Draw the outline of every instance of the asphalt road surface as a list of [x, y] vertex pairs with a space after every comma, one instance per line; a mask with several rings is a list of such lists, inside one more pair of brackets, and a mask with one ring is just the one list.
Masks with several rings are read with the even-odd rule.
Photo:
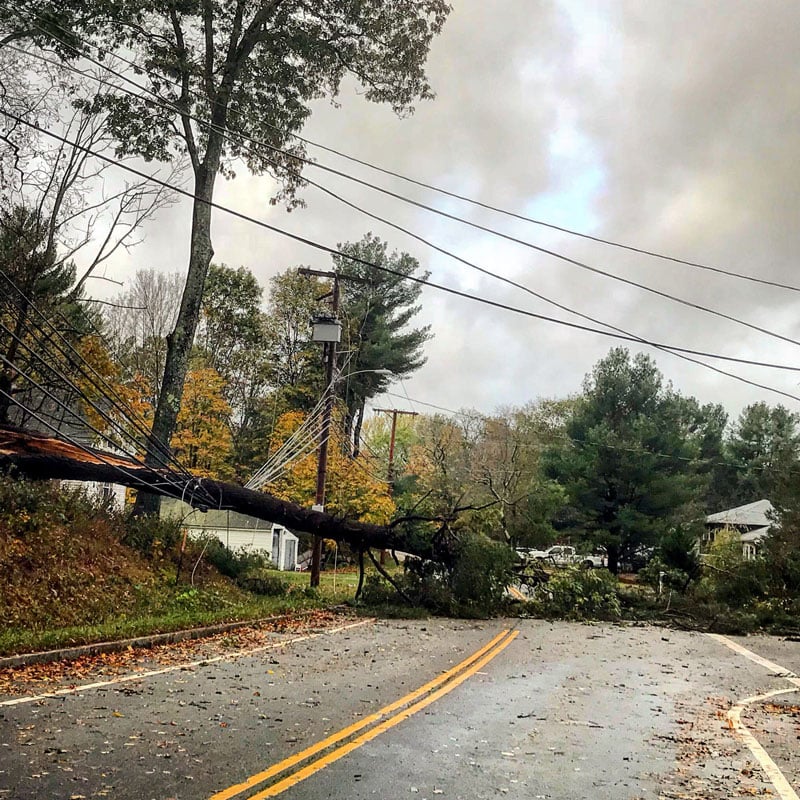
[[239, 799], [281, 796], [291, 800], [382, 798], [417, 800], [496, 798], [724, 798], [758, 795], [795, 800], [800, 789], [800, 643], [764, 637], [729, 639], [651, 628], [503, 620], [476, 623], [444, 620], [378, 622], [341, 618], [309, 630], [230, 637], [62, 671], [48, 667], [2, 677], [0, 703], [0, 798]]

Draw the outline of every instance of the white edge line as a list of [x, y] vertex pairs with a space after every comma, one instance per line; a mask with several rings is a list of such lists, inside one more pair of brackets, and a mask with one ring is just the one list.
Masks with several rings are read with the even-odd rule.
[[787, 677], [787, 679], [798, 678], [793, 672], [761, 656], [727, 637], [720, 634], [708, 633], [707, 636], [725, 645], [741, 655], [773, 672], [782, 677]]
[[176, 671], [184, 670], [222, 661], [232, 660], [239, 657], [252, 655], [261, 652], [305, 641], [322, 636], [336, 633], [373, 622], [372, 618], [320, 632], [271, 643], [251, 649], [237, 651], [191, 662], [187, 662], [145, 672], [133, 673], [109, 680], [60, 689], [32, 696], [26, 696], [0, 701], [0, 707], [4, 707], [25, 704], [119, 684], [148, 678]]
[[747, 706], [767, 700], [775, 696], [795, 692], [800, 688], [800, 680], [790, 671], [762, 657], [745, 647], [719, 634], [706, 634], [725, 646], [794, 684], [793, 688], [778, 689], [759, 695], [742, 699], [729, 709], [726, 715], [734, 732], [745, 742], [776, 790], [781, 800], [800, 800], [797, 794], [783, 773], [761, 744], [741, 721], [741, 715]]

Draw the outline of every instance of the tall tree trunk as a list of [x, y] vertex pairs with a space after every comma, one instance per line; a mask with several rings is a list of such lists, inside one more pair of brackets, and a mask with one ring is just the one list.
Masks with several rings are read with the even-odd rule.
[[619, 558], [620, 554], [618, 545], [607, 545], [607, 565], [610, 572], [615, 575], [619, 573]]
[[[176, 427], [193, 342], [200, 315], [201, 304], [206, 278], [213, 254], [211, 238], [211, 204], [215, 182], [219, 166], [221, 138], [213, 133], [210, 138], [206, 161], [196, 171], [189, 267], [179, 312], [174, 330], [167, 338], [167, 350], [164, 372], [145, 459], [146, 466], [157, 468], [167, 466], [171, 439]], [[160, 509], [160, 496], [139, 491], [134, 508], [134, 515], [158, 514]], [[220, 139], [216, 148], [212, 147], [214, 139]]]
[[353, 443], [352, 448], [352, 458], [356, 458], [359, 456], [361, 447], [361, 432], [363, 424], [363, 420], [365, 405], [365, 400], [362, 399], [354, 415], [353, 424], [353, 430], [352, 439]]

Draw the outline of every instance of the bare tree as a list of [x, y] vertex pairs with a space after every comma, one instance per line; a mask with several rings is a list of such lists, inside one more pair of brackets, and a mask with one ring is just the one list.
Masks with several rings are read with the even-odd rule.
[[131, 379], [138, 375], [148, 387], [148, 399], [155, 405], [158, 399], [167, 349], [167, 337], [174, 326], [183, 286], [183, 276], [179, 273], [162, 273], [149, 269], [137, 271], [124, 290], [114, 298], [114, 305], [105, 308], [104, 317], [107, 336], [116, 360], [120, 364], [124, 378]]
[[[73, 263], [77, 273], [71, 296], [80, 297], [87, 280], [120, 249], [128, 250], [141, 241], [143, 223], [175, 199], [174, 192], [146, 180], [120, 181], [111, 164], [94, 154], [114, 154], [114, 139], [109, 135], [108, 114], [95, 114], [85, 104], [72, 104], [71, 97], [85, 96], [92, 86], [91, 77], [83, 78], [28, 55], [15, 44], [0, 48], [0, 108], [35, 123], [38, 130], [4, 116], [0, 120], [0, 208], [25, 208], [39, 219], [44, 231], [44, 247], [54, 255], [56, 265]], [[180, 168], [171, 165], [165, 169], [164, 181], [174, 185], [181, 182]], [[74, 144], [54, 140], [42, 131], [52, 131]]]
[[[120, 182], [114, 179], [110, 164], [94, 154], [112, 152], [112, 141], [107, 132], [107, 115], [92, 113], [71, 103], [71, 97], [86, 90], [87, 84], [59, 66], [35, 61], [14, 43], [0, 48], [0, 109], [35, 122], [37, 127], [19, 124], [9, 117], [0, 117], [0, 320], [0, 419], [8, 420], [11, 409], [16, 423], [29, 423], [32, 413], [61, 429], [68, 409], [78, 408], [80, 393], [74, 385], [79, 366], [64, 351], [76, 347], [83, 336], [96, 330], [100, 320], [84, 296], [86, 281], [120, 249], [129, 249], [140, 240], [142, 223], [174, 199], [171, 192], [146, 182]], [[43, 131], [56, 131], [67, 141], [54, 143]], [[168, 176], [171, 182], [179, 177], [171, 167]]]

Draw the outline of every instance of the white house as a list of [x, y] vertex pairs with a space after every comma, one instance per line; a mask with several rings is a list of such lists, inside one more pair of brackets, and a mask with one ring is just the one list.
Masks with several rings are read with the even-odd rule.
[[297, 564], [299, 538], [282, 526], [233, 511], [219, 510], [212, 509], [206, 512], [202, 512], [178, 500], [165, 498], [161, 502], [161, 517], [178, 518], [194, 539], [205, 533], [213, 535], [232, 551], [243, 550], [265, 552], [277, 569], [293, 571]]
[[705, 524], [706, 530], [703, 538], [704, 542], [710, 543], [714, 541], [717, 532], [721, 530], [735, 530], [739, 532], [741, 539], [744, 558], [753, 559], [759, 552], [761, 540], [766, 536], [769, 529], [773, 522], [771, 516], [774, 510], [769, 500], [763, 499], [748, 504], [730, 509], [707, 516]]
[[126, 487], [122, 485], [108, 482], [65, 480], [60, 485], [70, 489], [84, 489], [89, 496], [109, 505], [113, 510], [120, 511], [124, 509], [126, 497]]

